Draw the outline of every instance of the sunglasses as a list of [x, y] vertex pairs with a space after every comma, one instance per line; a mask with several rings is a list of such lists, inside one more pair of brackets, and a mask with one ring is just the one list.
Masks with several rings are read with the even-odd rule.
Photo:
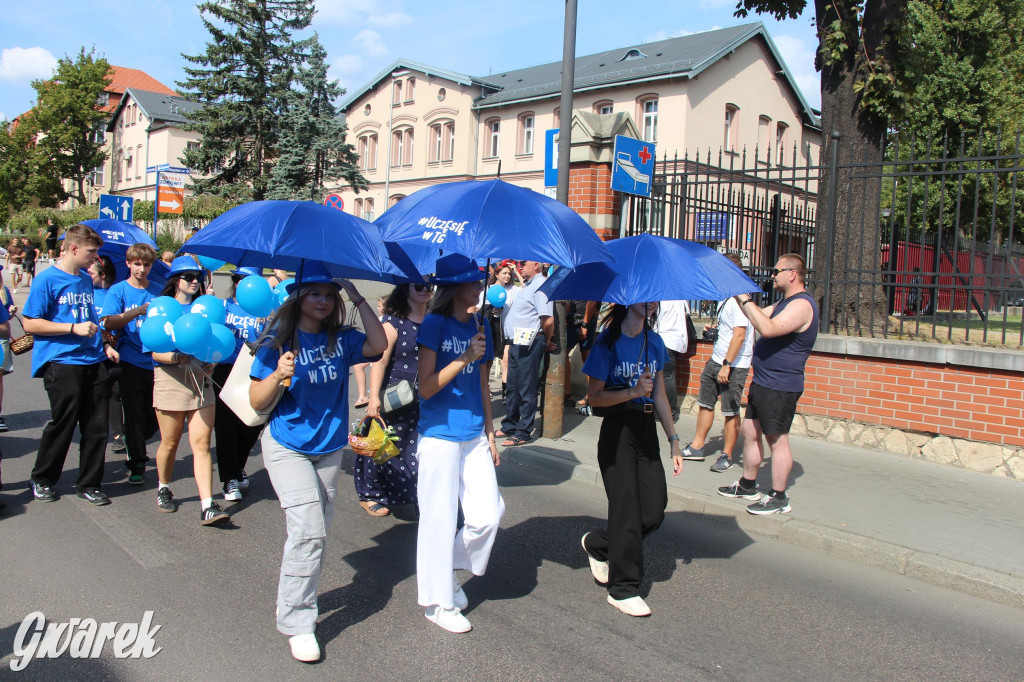
[[429, 292], [434, 292], [434, 286], [429, 284], [413, 284], [412, 287], [415, 291], [420, 292], [428, 291]]
[[793, 271], [796, 269], [794, 268], [773, 268], [771, 272], [772, 276], [776, 276], [783, 272], [789, 271]]
[[201, 279], [201, 275], [197, 273], [189, 272], [181, 274], [180, 278], [189, 283], [193, 283]]

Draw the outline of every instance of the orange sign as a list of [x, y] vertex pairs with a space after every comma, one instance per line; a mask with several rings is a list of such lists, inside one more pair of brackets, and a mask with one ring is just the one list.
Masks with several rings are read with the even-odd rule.
[[180, 187], [170, 187], [162, 185], [159, 187], [158, 200], [158, 207], [159, 213], [179, 214], [183, 214], [184, 188]]

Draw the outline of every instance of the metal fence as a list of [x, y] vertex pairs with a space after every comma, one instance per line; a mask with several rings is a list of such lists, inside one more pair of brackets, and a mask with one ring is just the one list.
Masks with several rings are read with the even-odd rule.
[[[647, 232], [696, 241], [725, 252], [737, 252], [752, 278], [771, 296], [769, 272], [779, 255], [790, 252], [803, 254], [809, 266], [808, 286], [824, 305], [823, 326], [830, 331], [881, 337], [916, 338], [1024, 347], [1021, 308], [1024, 303], [1023, 192], [1017, 192], [1018, 175], [1022, 169], [1021, 135], [979, 132], [935, 140], [902, 139], [892, 134], [885, 142], [885, 159], [880, 165], [845, 158], [841, 140], [831, 139], [826, 160], [795, 149], [784, 164], [769, 151], [737, 154], [722, 152], [659, 161], [649, 199], [629, 196], [624, 205], [621, 230], [625, 236]], [[840, 240], [853, 247], [832, 255]]]

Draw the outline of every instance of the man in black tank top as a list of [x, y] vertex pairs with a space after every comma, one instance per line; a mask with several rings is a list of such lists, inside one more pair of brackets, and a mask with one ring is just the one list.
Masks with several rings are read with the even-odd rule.
[[[791, 509], [786, 490], [793, 460], [788, 437], [798, 400], [804, 389], [804, 369], [817, 335], [818, 323], [818, 306], [805, 288], [806, 268], [804, 260], [799, 254], [787, 254], [780, 257], [772, 273], [773, 286], [784, 296], [780, 302], [760, 309], [748, 294], [734, 298], [759, 335], [754, 347], [752, 366], [754, 375], [748, 394], [747, 410], [741, 430], [744, 439], [743, 454], [743, 477], [731, 485], [719, 488], [719, 495], [756, 501], [746, 509], [752, 514], [788, 513]], [[763, 434], [772, 455], [772, 489], [763, 497], [756, 483], [757, 472], [763, 459]]]

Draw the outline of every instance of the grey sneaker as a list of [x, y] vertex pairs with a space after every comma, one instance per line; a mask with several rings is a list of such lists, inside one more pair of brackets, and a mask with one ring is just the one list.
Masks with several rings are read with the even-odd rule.
[[461, 610], [468, 607], [468, 598], [462, 586], [457, 577], [453, 571], [453, 602], [455, 607]]
[[741, 485], [739, 479], [732, 484], [728, 486], [718, 488], [718, 494], [725, 497], [736, 498], [740, 498], [750, 500], [758, 500], [761, 496], [757, 483], [751, 488], [745, 488]]
[[681, 450], [682, 459], [692, 461], [704, 461], [705, 459], [704, 448], [694, 448], [691, 442]]
[[747, 507], [748, 513], [756, 515], [779, 514], [789, 513], [791, 509], [788, 496], [783, 496], [781, 499], [771, 495], [764, 495], [759, 501]]
[[715, 463], [710, 467], [710, 471], [719, 473], [727, 471], [735, 465], [727, 455], [723, 454], [717, 458]]

